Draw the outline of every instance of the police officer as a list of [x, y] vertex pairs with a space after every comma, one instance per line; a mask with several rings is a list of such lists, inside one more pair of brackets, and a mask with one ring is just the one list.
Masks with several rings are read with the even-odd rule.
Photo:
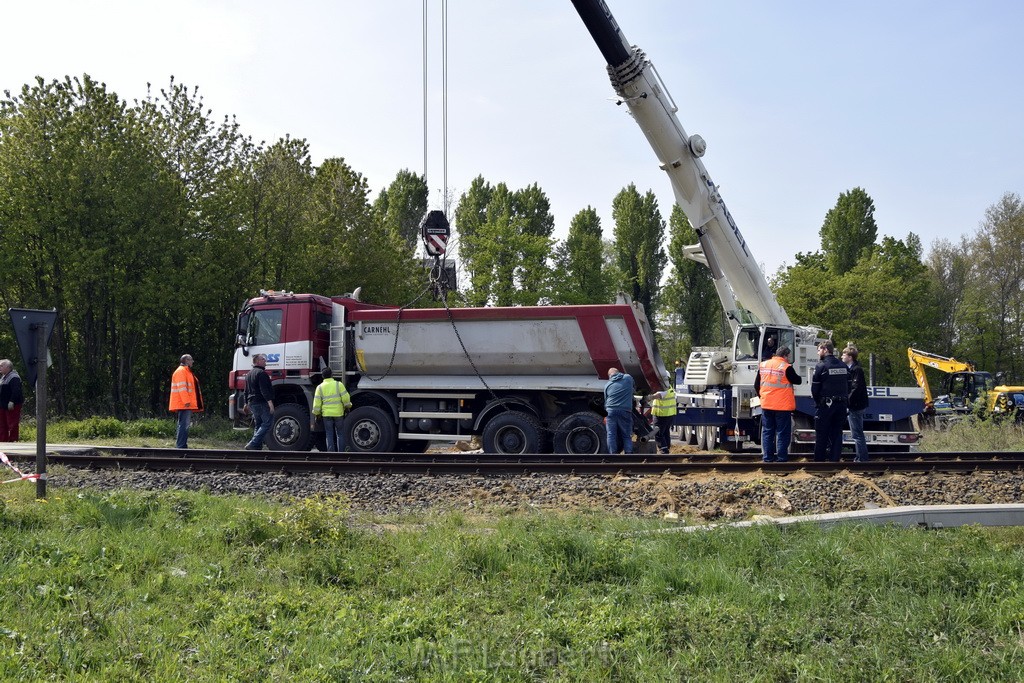
[[821, 461], [828, 459], [835, 462], [840, 460], [844, 426], [847, 420], [847, 402], [850, 391], [850, 371], [843, 362], [834, 356], [834, 345], [829, 339], [818, 344], [819, 362], [816, 366], [812, 377], [811, 392], [816, 406], [814, 460]]
[[667, 388], [663, 391], [653, 394], [651, 413], [654, 417], [654, 424], [658, 429], [655, 439], [660, 452], [667, 455], [670, 451], [671, 441], [670, 430], [677, 412], [676, 397], [672, 385], [670, 376], [666, 374], [664, 378]]

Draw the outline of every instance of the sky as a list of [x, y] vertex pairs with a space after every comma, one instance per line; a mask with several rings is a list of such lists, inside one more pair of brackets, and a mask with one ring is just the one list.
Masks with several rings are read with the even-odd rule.
[[[243, 0], [76, 0], [0, 1], [5, 30], [0, 45], [0, 90], [19, 91], [25, 83], [88, 74], [130, 103], [174, 80], [196, 87], [216, 119], [233, 114], [247, 136], [271, 143], [285, 136], [307, 139], [314, 163], [341, 156], [379, 192], [403, 169], [427, 174], [431, 208], [443, 208], [444, 191], [456, 201], [476, 176], [517, 189], [537, 183], [550, 199], [557, 237], [564, 238], [573, 215], [590, 205], [598, 211], [606, 237], [612, 236], [612, 198], [630, 183], [655, 194], [666, 221], [673, 203], [670, 184], [626, 107], [616, 105], [603, 60], [569, 0], [452, 0], [447, 3], [447, 133], [443, 128], [442, 1], [427, 0], [427, 95], [424, 107], [424, 0]], [[880, 236], [919, 235], [927, 251], [936, 238], [957, 242], [976, 233], [987, 209], [1008, 192], [1024, 194], [1024, 40], [1024, 4], [1014, 0], [862, 0], [858, 3], [736, 0], [606, 0], [626, 38], [646, 51], [679, 108], [678, 117], [688, 134], [700, 134], [709, 144], [703, 160], [757, 261], [769, 277], [800, 253], [820, 250], [819, 227], [841, 193], [860, 186], [872, 197]], [[424, 109], [428, 117], [424, 168]]]

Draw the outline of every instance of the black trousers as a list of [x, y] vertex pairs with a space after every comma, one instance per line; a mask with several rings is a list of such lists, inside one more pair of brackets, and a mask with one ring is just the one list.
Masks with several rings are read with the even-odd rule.
[[847, 406], [846, 401], [834, 399], [825, 399], [817, 407], [814, 420], [815, 432], [814, 461], [830, 460], [835, 462], [840, 460], [843, 442], [843, 430], [847, 422]]
[[654, 425], [658, 427], [658, 431], [655, 437], [656, 443], [660, 451], [665, 453], [669, 452], [671, 444], [671, 435], [670, 431], [674, 420], [674, 416], [654, 416]]

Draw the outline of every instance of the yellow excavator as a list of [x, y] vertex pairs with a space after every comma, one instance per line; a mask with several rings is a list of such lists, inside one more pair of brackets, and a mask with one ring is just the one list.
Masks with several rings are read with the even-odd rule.
[[[1017, 422], [1024, 422], [1024, 386], [996, 385], [1001, 378], [1001, 373], [995, 377], [989, 372], [976, 370], [973, 363], [930, 353], [908, 347], [908, 357], [911, 369], [918, 384], [924, 392], [925, 416], [930, 419], [938, 426], [944, 426], [971, 412], [971, 403], [982, 396], [986, 402], [987, 412], [993, 415], [1009, 415], [1015, 413]], [[942, 391], [937, 397], [932, 394], [925, 371], [926, 367], [934, 368], [946, 373], [942, 386]]]

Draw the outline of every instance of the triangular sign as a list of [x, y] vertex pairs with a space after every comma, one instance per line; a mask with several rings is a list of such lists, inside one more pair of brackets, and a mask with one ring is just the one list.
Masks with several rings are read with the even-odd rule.
[[9, 313], [25, 367], [25, 377], [29, 386], [34, 387], [37, 380], [38, 334], [45, 334], [45, 345], [47, 349], [57, 316], [56, 309], [48, 311], [44, 310], [9, 308]]

